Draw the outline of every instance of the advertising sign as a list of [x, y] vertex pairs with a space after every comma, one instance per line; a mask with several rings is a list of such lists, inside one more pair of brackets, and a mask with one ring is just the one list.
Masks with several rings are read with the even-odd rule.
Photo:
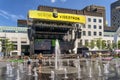
[[75, 22], [85, 24], [86, 22], [86, 17], [81, 15], [72, 14], [64, 13], [50, 12], [44, 11], [30, 10], [28, 14], [28, 18], [35, 19], [41, 19], [48, 20], [61, 21], [71, 22]]

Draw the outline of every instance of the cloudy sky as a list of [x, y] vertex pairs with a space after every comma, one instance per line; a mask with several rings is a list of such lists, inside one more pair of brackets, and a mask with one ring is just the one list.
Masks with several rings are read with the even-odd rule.
[[0, 26], [17, 26], [17, 19], [27, 19], [26, 17], [29, 10], [33, 10], [38, 9], [36, 8], [40, 5], [44, 5], [56, 7], [66, 8], [75, 9], [79, 9], [79, 10], [84, 8], [86, 6], [91, 5], [95, 5], [104, 6], [106, 9], [106, 13], [108, 22], [110, 25], [110, 4], [115, 1], [117, 0], [0, 0]]

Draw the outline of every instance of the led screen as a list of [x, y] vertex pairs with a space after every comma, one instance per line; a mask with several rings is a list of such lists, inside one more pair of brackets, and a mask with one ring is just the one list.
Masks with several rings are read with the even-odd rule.
[[51, 40], [47, 39], [35, 39], [35, 43], [34, 44], [35, 50], [50, 50], [51, 48]]

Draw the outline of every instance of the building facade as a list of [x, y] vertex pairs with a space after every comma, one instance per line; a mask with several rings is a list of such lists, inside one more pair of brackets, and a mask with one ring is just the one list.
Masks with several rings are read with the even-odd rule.
[[27, 49], [29, 46], [29, 41], [27, 32], [27, 28], [25, 27], [18, 27], [8, 26], [10, 27], [6, 26], [0, 26], [0, 39], [9, 39], [9, 41], [11, 41], [14, 45], [14, 50], [12, 50], [18, 52], [18, 53], [20, 56], [22, 52], [23, 53], [28, 54], [28, 49]]
[[[50, 45], [54, 46], [54, 40], [56, 39], [60, 39], [61, 41], [65, 41], [71, 43], [72, 47], [74, 45], [77, 45], [77, 47], [85, 46], [85, 45], [93, 40], [101, 39], [106, 41], [106, 43], [111, 43], [111, 45], [114, 41], [114, 36], [116, 32], [117, 28], [118, 27], [109, 27], [105, 26], [105, 20], [106, 22], [105, 13], [105, 8], [100, 6], [90, 5], [92, 6], [88, 6], [81, 10], [68, 9], [62, 8], [53, 7], [45, 6], [39, 6], [37, 11], [44, 11], [50, 13], [54, 13], [54, 11], [57, 11], [57, 13], [66, 14], [61, 18], [70, 18], [74, 19], [73, 15], [80, 16], [84, 16], [85, 20], [85, 21], [84, 25], [81, 21], [81, 23], [77, 22], [62, 21], [50, 20], [41, 19], [36, 19], [32, 20], [32, 22], [28, 20], [29, 21], [23, 20], [18, 20], [18, 26], [20, 26], [21, 27], [7, 27], [1, 26], [0, 29], [0, 38], [7, 38], [14, 43], [15, 49], [21, 53], [25, 53], [26, 50], [25, 50], [27, 46], [27, 51], [28, 50], [34, 50], [36, 45], [36, 53], [39, 53], [38, 49], [41, 48], [44, 50], [44, 48], [39, 46], [38, 44], [45, 44], [44, 42], [48, 41], [46, 42], [49, 44], [46, 48], [50, 49], [49, 48], [51, 47], [47, 47]], [[64, 48], [66, 49], [65, 45], [61, 47]], [[69, 16], [64, 16], [67, 14], [71, 15]], [[62, 42], [60, 42], [64, 45], [66, 43]], [[28, 47], [28, 45], [32, 45], [31, 47]], [[57, 15], [53, 15], [56, 17], [57, 17]], [[24, 26], [28, 26], [29, 27], [26, 27]], [[117, 39], [120, 40], [120, 38]], [[31, 52], [34, 53], [34, 52], [35, 51]], [[51, 18], [54, 19], [56, 18]], [[44, 38], [45, 40], [43, 40]], [[74, 41], [74, 44], [73, 43]]]
[[103, 21], [103, 17], [91, 16], [87, 16], [86, 14], [86, 23], [84, 27], [82, 27], [82, 34], [81, 38], [82, 42], [81, 41], [82, 45], [85, 45], [86, 42], [91, 42], [91, 40], [98, 39], [99, 38], [103, 39], [104, 35], [103, 37], [104, 31], [104, 26]]
[[[106, 19], [105, 12], [105, 7], [93, 5], [89, 5], [91, 6], [88, 6], [81, 10], [70, 9], [60, 8], [55, 7], [43, 6], [39, 6], [38, 9], [40, 11], [46, 11], [53, 12], [54, 9], [56, 9], [58, 13], [66, 13], [78, 15], [82, 15], [85, 16], [86, 20], [86, 23], [82, 25], [81, 30], [82, 30], [81, 35], [78, 36], [81, 36], [81, 39], [78, 40], [79, 44], [78, 46], [81, 47], [79, 46], [84, 46], [86, 42], [92, 42], [90, 41], [96, 39], [101, 38], [101, 39], [103, 38], [104, 28], [105, 23]], [[67, 37], [70, 41], [71, 35], [71, 33], [70, 35], [68, 31], [68, 35]], [[73, 25], [72, 27], [74, 27]]]
[[120, 27], [120, 0], [117, 0], [117, 1], [111, 4], [111, 26], [118, 27]]

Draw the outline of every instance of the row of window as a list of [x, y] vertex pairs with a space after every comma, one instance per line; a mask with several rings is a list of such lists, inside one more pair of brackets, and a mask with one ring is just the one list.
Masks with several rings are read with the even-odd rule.
[[[85, 41], [85, 43], [87, 43], [92, 41], [94, 40], [90, 40], [86, 39], [86, 40], [80, 40], [80, 43], [83, 43]], [[110, 41], [112, 40], [105, 40], [106, 43], [114, 43], [114, 40]]]
[[4, 32], [15, 33], [27, 33], [27, 31], [21, 31], [9, 30], [2, 30], [4, 31], [0, 31], [0, 32]]
[[[104, 37], [114, 37], [114, 35], [104, 35]], [[119, 37], [120, 37], [120, 36], [119, 35]]]
[[88, 18], [88, 22], [97, 22], [102, 23], [102, 19], [100, 19], [92, 18], [94, 19]]
[[[95, 36], [102, 36], [102, 32], [99, 32], [98, 35], [96, 31], [94, 31], [93, 34]], [[88, 36], [92, 36], [92, 31], [88, 31]], [[85, 36], [87, 35], [87, 32], [85, 31], [82, 32], [84, 37]]]
[[[97, 29], [102, 29], [102, 26], [100, 24], [97, 28], [97, 25], [93, 25], [94, 30], [95, 29], [99, 28]], [[91, 29], [93, 27], [90, 25], [88, 25], [88, 28]], [[85, 27], [86, 26], [82, 27], [85, 28]]]
[[[27, 43], [27, 41], [21, 41], [21, 43]], [[16, 41], [12, 41], [13, 44], [14, 42], [14, 44], [18, 42]]]

